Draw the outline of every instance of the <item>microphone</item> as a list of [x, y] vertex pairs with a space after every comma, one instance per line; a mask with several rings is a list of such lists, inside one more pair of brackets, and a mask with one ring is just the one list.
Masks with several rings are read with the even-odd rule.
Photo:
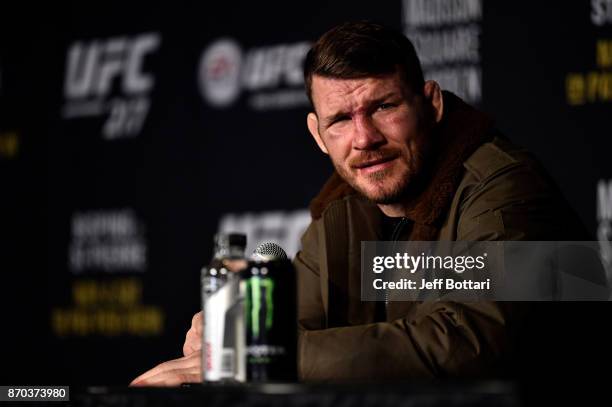
[[277, 244], [272, 242], [266, 242], [261, 244], [254, 250], [252, 255], [252, 259], [258, 261], [266, 261], [283, 260], [287, 260], [288, 258], [285, 251]]

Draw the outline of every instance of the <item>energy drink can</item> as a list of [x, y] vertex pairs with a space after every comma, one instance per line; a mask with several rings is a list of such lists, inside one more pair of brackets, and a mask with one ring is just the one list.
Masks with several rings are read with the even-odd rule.
[[265, 261], [251, 261], [245, 270], [241, 271], [241, 291], [244, 297], [244, 315], [246, 323], [246, 372], [248, 381], [259, 382], [277, 381], [278, 382], [293, 381], [297, 380], [297, 334], [296, 283], [295, 272], [292, 264], [288, 259]]

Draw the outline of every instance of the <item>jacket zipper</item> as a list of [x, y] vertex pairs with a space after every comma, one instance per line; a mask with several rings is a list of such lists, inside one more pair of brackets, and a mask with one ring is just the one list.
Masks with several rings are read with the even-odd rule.
[[[391, 236], [391, 241], [396, 242], [398, 241], [400, 235], [402, 230], [408, 221], [407, 217], [402, 217], [396, 225], [393, 230], [393, 232]], [[388, 289], [385, 289], [385, 314], [387, 314], [388, 307], [389, 301], [389, 294]]]
[[407, 218], [406, 217], [402, 217], [394, 228], [391, 238], [391, 240], [395, 242], [398, 241], [399, 236], [404, 226], [407, 222]]

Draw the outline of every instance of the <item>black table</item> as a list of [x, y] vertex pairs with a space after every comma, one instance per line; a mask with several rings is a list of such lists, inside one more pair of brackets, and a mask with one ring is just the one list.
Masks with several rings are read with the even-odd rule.
[[81, 389], [71, 389], [71, 406], [92, 406], [151, 407], [162, 406], [269, 407], [284, 406], [307, 407], [341, 407], [360, 406], [364, 407], [385, 406], [439, 406], [443, 407], [466, 406], [478, 406], [517, 407], [523, 405], [516, 385], [509, 382], [489, 381], [491, 382], [440, 382], [381, 384], [368, 383], [336, 384], [309, 384], [287, 383], [253, 384], [226, 384], [222, 385], [204, 384], [185, 385], [179, 388], [162, 388], [92, 387]]

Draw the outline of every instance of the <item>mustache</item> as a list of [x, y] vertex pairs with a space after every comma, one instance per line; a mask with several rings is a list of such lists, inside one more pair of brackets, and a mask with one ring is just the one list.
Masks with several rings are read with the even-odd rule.
[[361, 168], [392, 160], [401, 156], [401, 152], [396, 149], [380, 149], [373, 151], [365, 151], [356, 156], [347, 161], [350, 168]]

